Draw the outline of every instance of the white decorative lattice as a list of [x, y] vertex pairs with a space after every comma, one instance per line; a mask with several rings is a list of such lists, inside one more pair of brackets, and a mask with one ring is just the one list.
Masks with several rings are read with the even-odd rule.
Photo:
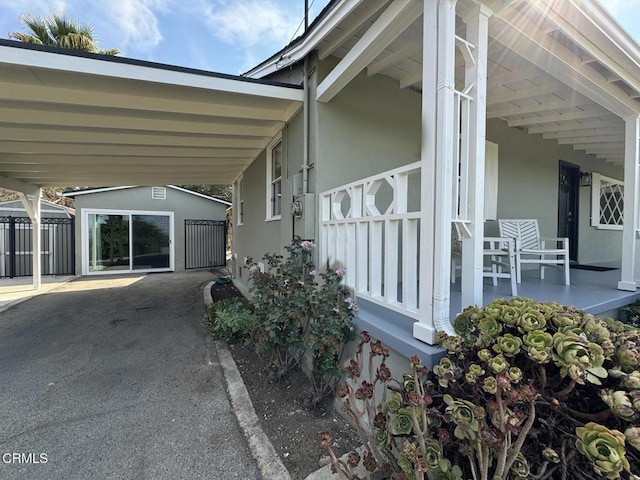
[[594, 173], [592, 184], [592, 225], [602, 229], [621, 229], [623, 224], [624, 216], [624, 182], [618, 180]]

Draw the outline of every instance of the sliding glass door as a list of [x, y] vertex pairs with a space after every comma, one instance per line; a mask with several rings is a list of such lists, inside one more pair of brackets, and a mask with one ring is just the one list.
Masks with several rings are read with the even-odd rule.
[[167, 270], [170, 266], [170, 219], [168, 216], [152, 215], [132, 215], [133, 221], [133, 257], [132, 268], [135, 270], [144, 270], [162, 268]]
[[173, 270], [172, 241], [173, 213], [88, 211], [83, 214], [86, 227], [83, 233], [85, 257], [85, 273], [117, 273], [134, 271]]

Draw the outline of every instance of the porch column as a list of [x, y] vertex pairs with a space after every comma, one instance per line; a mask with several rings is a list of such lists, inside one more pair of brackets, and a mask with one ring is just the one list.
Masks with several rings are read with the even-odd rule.
[[421, 130], [421, 162], [420, 233], [419, 298], [420, 320], [413, 325], [413, 333], [415, 338], [430, 344], [434, 343], [435, 330], [433, 313], [434, 271], [434, 222], [435, 200], [436, 129], [437, 71], [438, 48], [437, 43], [438, 23], [437, 12], [438, 0], [424, 0], [423, 17], [423, 60]]
[[40, 222], [41, 216], [41, 208], [42, 188], [36, 188], [30, 196], [20, 191], [19, 196], [21, 201], [31, 220], [33, 244], [32, 247], [32, 267], [33, 289], [38, 291], [41, 287], [41, 256], [42, 246]]
[[483, 259], [484, 215], [484, 183], [485, 161], [487, 64], [488, 36], [488, 21], [493, 12], [481, 3], [474, 12], [462, 20], [467, 24], [467, 41], [475, 46], [475, 52], [467, 52], [466, 59], [465, 82], [466, 89], [472, 86], [471, 95], [473, 99], [470, 103], [469, 130], [461, 132], [468, 135], [469, 149], [469, 161], [468, 174], [469, 184], [467, 198], [468, 202], [467, 209], [470, 238], [462, 238], [462, 260], [461, 289], [462, 307], [470, 305], [483, 305]]
[[453, 108], [455, 83], [455, 12], [456, 0], [424, 0], [423, 17], [423, 59], [421, 181], [421, 225], [420, 308], [422, 318], [414, 326], [414, 337], [432, 344], [435, 331], [442, 330], [454, 333], [449, 320], [452, 199], [452, 182], [454, 147], [457, 143], [457, 136], [453, 128], [454, 120]]
[[625, 146], [624, 169], [624, 203], [621, 278], [617, 288], [621, 290], [635, 291], [637, 286], [636, 279], [636, 236], [638, 228], [639, 186], [640, 116], [634, 115], [625, 118]]

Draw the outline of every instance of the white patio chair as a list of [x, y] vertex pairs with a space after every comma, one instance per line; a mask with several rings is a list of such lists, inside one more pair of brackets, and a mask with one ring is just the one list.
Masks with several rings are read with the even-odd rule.
[[[515, 238], [516, 271], [517, 282], [521, 283], [522, 264], [540, 264], [540, 278], [544, 280], [544, 269], [551, 266], [564, 266], [565, 285], [570, 285], [569, 238], [551, 237], [541, 239], [537, 219], [499, 219], [499, 229], [501, 237]], [[552, 242], [554, 246], [548, 249], [546, 242]]]
[[[492, 284], [496, 287], [498, 278], [509, 278], [511, 282], [511, 296], [517, 296], [516, 270], [515, 245], [513, 238], [493, 237], [483, 237], [483, 257], [488, 260], [483, 270], [483, 277], [492, 279]], [[453, 228], [452, 233], [451, 281], [451, 283], [455, 283], [456, 279], [456, 271], [459, 265], [461, 265], [462, 251], [461, 241]]]

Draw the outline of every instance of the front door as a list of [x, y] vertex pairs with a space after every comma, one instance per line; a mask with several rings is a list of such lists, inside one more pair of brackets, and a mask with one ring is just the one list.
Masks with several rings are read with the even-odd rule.
[[580, 167], [560, 160], [559, 171], [558, 194], [558, 237], [567, 237], [569, 240], [570, 260], [577, 261], [578, 245], [578, 210], [580, 175]]

